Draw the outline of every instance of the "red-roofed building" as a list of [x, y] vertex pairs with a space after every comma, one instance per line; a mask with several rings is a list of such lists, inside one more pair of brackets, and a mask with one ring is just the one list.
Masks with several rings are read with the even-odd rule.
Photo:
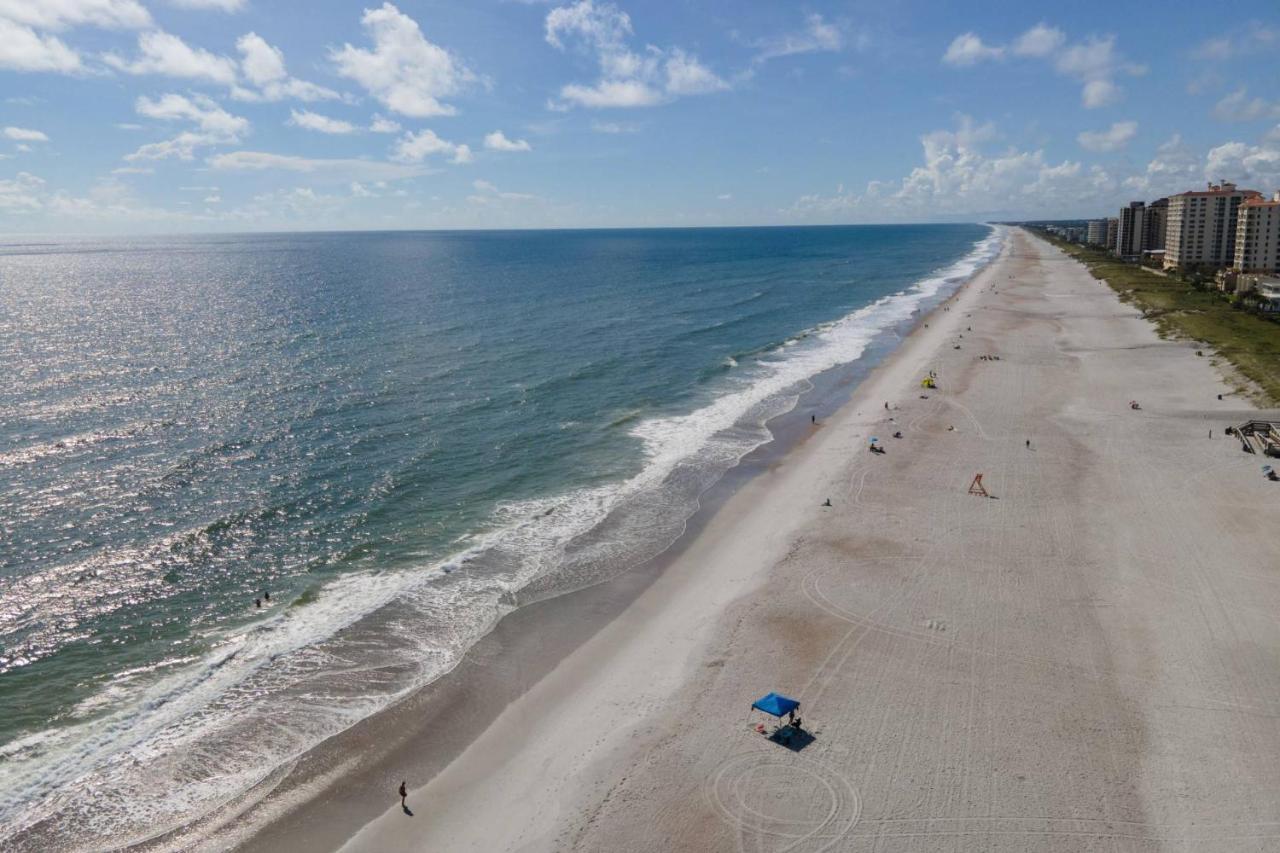
[[1237, 216], [1236, 239], [1233, 268], [1243, 273], [1274, 273], [1280, 270], [1280, 192], [1276, 192], [1270, 201], [1260, 197], [1247, 199], [1241, 203]]

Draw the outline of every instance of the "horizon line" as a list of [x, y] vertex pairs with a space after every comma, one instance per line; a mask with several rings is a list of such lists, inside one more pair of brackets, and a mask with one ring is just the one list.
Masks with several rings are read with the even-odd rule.
[[876, 227], [910, 227], [932, 225], [1008, 225], [1035, 222], [1078, 221], [1074, 219], [1052, 220], [1045, 219], [1002, 220], [980, 220], [844, 223], [721, 225], [638, 225], [491, 227], [444, 226], [413, 228], [285, 229], [266, 229], [254, 231], [163, 231], [105, 232], [83, 231], [53, 232], [0, 232], [0, 241], [43, 238], [99, 238], [294, 235], [418, 233], [492, 233], [537, 232], [628, 231], [685, 231], [782, 229]]

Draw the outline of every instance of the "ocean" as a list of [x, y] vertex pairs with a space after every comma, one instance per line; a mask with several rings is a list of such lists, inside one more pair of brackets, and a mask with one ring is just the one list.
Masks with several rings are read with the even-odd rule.
[[872, 342], [903, 331], [999, 250], [1000, 232], [979, 224], [799, 228], [308, 234], [0, 240], [0, 705], [0, 843], [34, 827], [63, 847], [87, 849], [153, 837], [250, 790], [312, 746], [447, 672], [507, 611], [607, 579], [658, 554], [678, 538], [706, 490], [771, 435], [765, 423], [795, 407], [817, 375], [866, 362]]

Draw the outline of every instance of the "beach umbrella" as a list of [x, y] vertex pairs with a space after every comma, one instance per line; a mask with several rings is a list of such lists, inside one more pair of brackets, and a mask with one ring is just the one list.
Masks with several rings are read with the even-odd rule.
[[874, 443], [878, 442], [878, 438], [873, 436], [869, 439], [869, 443], [875, 444]]
[[800, 702], [775, 692], [771, 692], [752, 703], [752, 708], [780, 718], [800, 706]]

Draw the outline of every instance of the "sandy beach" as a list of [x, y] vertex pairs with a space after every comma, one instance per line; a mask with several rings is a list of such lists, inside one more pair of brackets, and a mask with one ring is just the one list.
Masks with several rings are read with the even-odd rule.
[[[638, 580], [621, 612], [585, 611], [580, 625], [563, 605], [564, 636], [543, 670], [508, 665], [513, 697], [482, 721], [451, 720], [448, 707], [405, 706], [356, 734], [384, 750], [373, 764], [338, 763], [292, 784], [300, 797], [259, 835], [221, 839], [246, 850], [331, 849], [358, 851], [1280, 850], [1280, 489], [1222, 428], [1258, 414], [1191, 345], [1167, 341], [1081, 266], [1039, 239], [1013, 230], [1002, 255], [937, 311], [858, 387], [851, 400], [772, 466], [736, 491], [661, 570]], [[757, 734], [751, 700], [775, 690], [797, 698], [813, 742], [794, 752]], [[416, 737], [381, 736], [406, 714], [433, 715], [408, 722]], [[394, 788], [410, 772], [408, 806], [402, 813]], [[922, 391], [919, 380], [932, 369], [940, 388]], [[968, 494], [979, 472], [991, 497]], [[867, 453], [869, 437], [878, 436], [888, 453]]]

